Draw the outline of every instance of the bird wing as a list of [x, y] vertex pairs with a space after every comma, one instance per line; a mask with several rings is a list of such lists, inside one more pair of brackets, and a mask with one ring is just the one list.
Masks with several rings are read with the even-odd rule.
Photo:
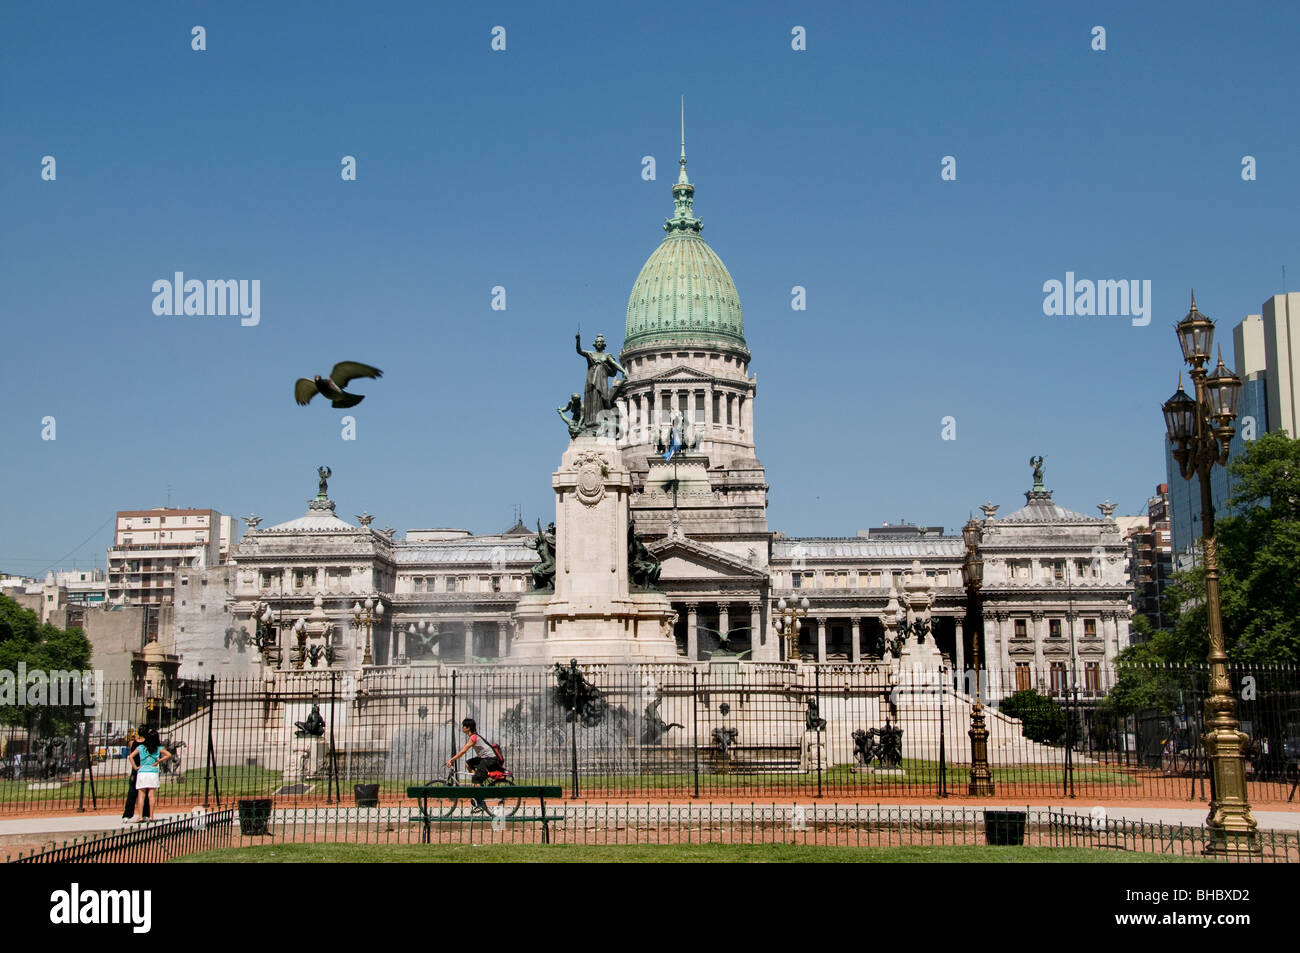
[[300, 405], [307, 405], [317, 392], [317, 387], [314, 381], [306, 378], [299, 378], [294, 385], [294, 394], [296, 402]]
[[372, 366], [358, 362], [344, 361], [336, 364], [329, 375], [331, 380], [341, 388], [345, 387], [351, 380], [359, 378], [382, 378], [382, 371]]

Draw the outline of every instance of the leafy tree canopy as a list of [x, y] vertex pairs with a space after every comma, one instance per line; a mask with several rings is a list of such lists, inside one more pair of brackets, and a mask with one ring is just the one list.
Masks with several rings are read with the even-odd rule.
[[[1260, 436], [1229, 466], [1235, 484], [1229, 503], [1238, 513], [1216, 520], [1215, 531], [1219, 555], [1221, 607], [1225, 633], [1225, 649], [1231, 662], [1255, 664], [1300, 664], [1300, 442], [1281, 431]], [[1124, 650], [1118, 659], [1128, 662], [1201, 663], [1207, 658], [1209, 642], [1202, 557], [1193, 568], [1173, 575], [1165, 594], [1165, 609], [1174, 624], [1167, 630], [1156, 632], [1139, 617], [1134, 620], [1135, 639], [1149, 639]]]
[[[23, 663], [28, 671], [39, 670], [49, 673], [59, 671], [83, 671], [90, 667], [91, 645], [79, 628], [64, 630], [39, 621], [39, 617], [10, 598], [0, 595], [0, 671], [11, 673], [9, 677], [16, 680], [19, 664]], [[65, 731], [80, 717], [75, 710], [42, 706], [36, 707], [19, 704], [0, 707], [0, 724], [22, 724], [46, 734]]]

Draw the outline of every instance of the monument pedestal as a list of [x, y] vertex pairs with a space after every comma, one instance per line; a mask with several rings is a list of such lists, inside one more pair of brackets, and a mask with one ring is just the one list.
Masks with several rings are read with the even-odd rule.
[[667, 597], [659, 591], [630, 591], [628, 519], [632, 480], [612, 439], [583, 434], [572, 440], [552, 480], [556, 495], [556, 566], [554, 591], [533, 591], [520, 598], [515, 614], [517, 632], [509, 658], [521, 663], [578, 660], [601, 661], [674, 661], [679, 658], [672, 628], [676, 616]]

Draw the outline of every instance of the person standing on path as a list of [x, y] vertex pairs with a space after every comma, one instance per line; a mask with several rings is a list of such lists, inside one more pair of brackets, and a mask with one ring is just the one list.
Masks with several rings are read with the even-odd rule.
[[141, 821], [152, 820], [153, 793], [159, 786], [159, 765], [171, 758], [170, 752], [162, 748], [158, 733], [155, 728], [149, 727], [146, 731], [143, 741], [129, 757], [137, 771], [136, 782], [136, 790], [143, 793]]
[[[133, 767], [129, 776], [128, 787], [123, 814], [123, 822], [130, 823], [134, 818], [137, 796], [136, 784], [137, 778], [137, 772]], [[128, 758], [129, 760], [141, 742], [147, 729], [143, 726], [138, 729], [130, 729], [127, 740], [129, 745]]]

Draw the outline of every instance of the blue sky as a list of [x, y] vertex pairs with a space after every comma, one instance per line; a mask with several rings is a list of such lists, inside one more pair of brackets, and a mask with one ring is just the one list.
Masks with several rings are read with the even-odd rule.
[[[549, 479], [568, 438], [554, 411], [582, 378], [571, 335], [601, 331], [619, 348], [631, 282], [662, 236], [677, 150], [678, 96], [686, 93], [688, 152], [704, 234], [738, 283], [757, 382], [756, 437], [770, 485], [769, 525], [792, 535], [843, 535], [899, 518], [956, 528], [985, 499], [1014, 510], [1031, 482], [1028, 457], [1042, 453], [1058, 503], [1087, 512], [1106, 497], [1135, 514], [1165, 475], [1159, 403], [1173, 391], [1181, 362], [1171, 325], [1187, 311], [1189, 285], [1230, 346], [1230, 328], [1282, 287], [1283, 266], [1299, 277], [1294, 5], [871, 3], [829, 4], [72, 4], [7, 6], [0, 16], [0, 293], [5, 349], [0, 426], [0, 569], [34, 573], [53, 565], [101, 566], [114, 510], [188, 504], [278, 522], [301, 514], [325, 462], [341, 516], [368, 511], [398, 529], [451, 525], [486, 533], [554, 512]], [[262, 321], [153, 315], [151, 283], [179, 271], [190, 277], [260, 279]], [[1044, 316], [1042, 284], [1069, 271], [1082, 278], [1151, 280], [1153, 318]], [[362, 383], [356, 441], [340, 440], [340, 411], [292, 403], [292, 383], [348, 358], [379, 365], [385, 378]], [[341, 156], [357, 157], [357, 181], [340, 180]], [[658, 181], [641, 180], [641, 156], [657, 157]], [[1258, 181], [1241, 180], [1242, 156], [1256, 156]], [[806, 287], [808, 311], [791, 311], [792, 286]], [[492, 286], [507, 288], [507, 311], [490, 310]], [[943, 155], [957, 158], [957, 180], [940, 181]], [[1107, 51], [1090, 50], [1093, 26], [1106, 27]], [[493, 26], [506, 27], [506, 52], [490, 50]], [[191, 50], [193, 25], [206, 27], [207, 51]], [[793, 26], [807, 28], [807, 51], [791, 50]], [[41, 180], [44, 155], [56, 157], [57, 180]], [[57, 440], [41, 440], [43, 417], [55, 416]], [[940, 439], [946, 415], [957, 418], [957, 440]]]

